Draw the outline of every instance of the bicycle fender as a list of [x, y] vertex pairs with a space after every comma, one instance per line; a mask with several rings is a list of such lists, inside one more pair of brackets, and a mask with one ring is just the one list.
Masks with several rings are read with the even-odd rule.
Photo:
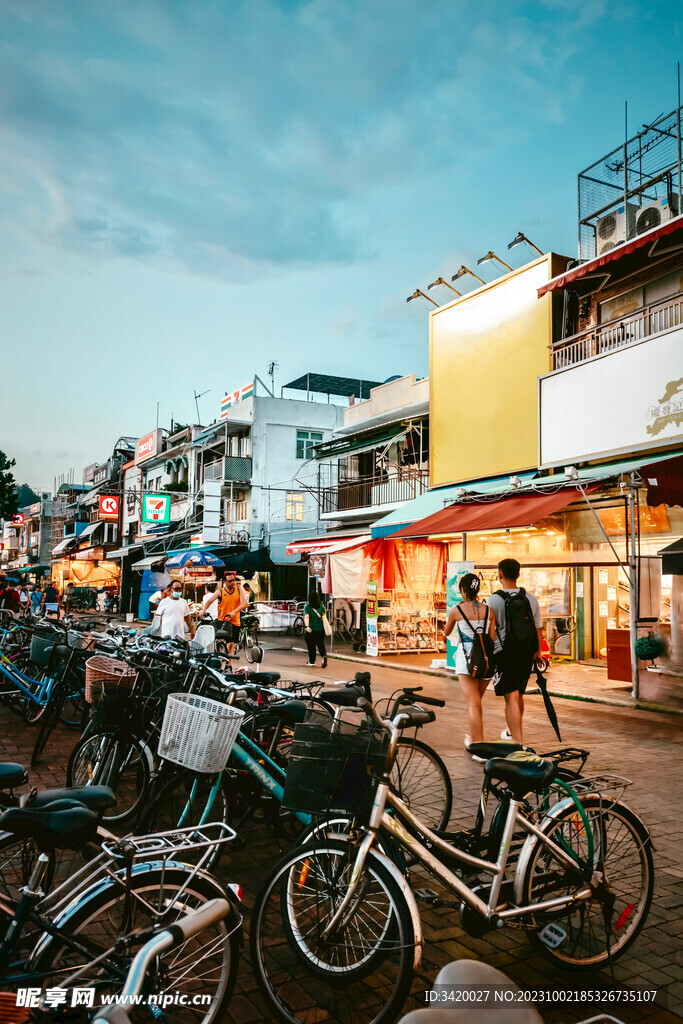
[[424, 942], [420, 914], [412, 889], [393, 861], [383, 853], [374, 848], [371, 855], [378, 859], [392, 876], [406, 900], [409, 910], [414, 930], [415, 946], [413, 968], [416, 973], [420, 971], [422, 960], [422, 953]]
[[[535, 835], [529, 834], [525, 842], [517, 862], [515, 878], [515, 899], [519, 906], [522, 896], [523, 881], [530, 858], [536, 846], [540, 841]], [[546, 834], [557, 819], [561, 815], [570, 807], [575, 806], [574, 802], [571, 797], [567, 797], [553, 806], [543, 819], [539, 827]], [[628, 811], [637, 821], [642, 831], [644, 841], [651, 845], [653, 850], [655, 849], [649, 832], [639, 815], [628, 805], [619, 800], [618, 805]]]

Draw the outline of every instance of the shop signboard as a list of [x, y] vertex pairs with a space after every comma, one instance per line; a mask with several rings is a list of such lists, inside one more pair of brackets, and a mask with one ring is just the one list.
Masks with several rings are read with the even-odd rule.
[[186, 580], [205, 581], [210, 581], [215, 579], [215, 573], [213, 568], [209, 566], [188, 566], [184, 569], [183, 574]]
[[94, 470], [92, 482], [94, 486], [97, 486], [109, 479], [111, 471], [111, 460], [109, 460]]
[[198, 533], [190, 537], [190, 547], [198, 547], [203, 545], [204, 541], [203, 533]]
[[24, 524], [25, 517], [23, 513], [15, 513], [12, 518], [12, 525], [16, 526], [20, 526]]
[[[447, 616], [452, 607], [462, 601], [462, 597], [459, 587], [459, 581], [466, 574], [474, 571], [474, 561], [453, 562], [449, 561], [447, 565], [447, 583], [446, 598]], [[455, 669], [455, 658], [457, 634], [454, 638], [452, 633], [447, 642], [447, 667]]]
[[324, 579], [327, 565], [327, 555], [323, 554], [311, 554], [309, 557], [309, 576], [318, 579]]
[[118, 496], [106, 495], [99, 495], [99, 519], [104, 520], [113, 520], [118, 521], [120, 504], [120, 499]]
[[138, 465], [144, 461], [156, 455], [159, 447], [160, 430], [157, 429], [144, 436], [137, 441], [135, 460]]
[[374, 657], [378, 656], [378, 591], [377, 581], [369, 580], [367, 583], [366, 616], [367, 643], [366, 650], [367, 655]]
[[142, 506], [142, 521], [146, 523], [154, 523], [165, 524], [170, 522], [170, 494], [165, 495], [155, 494], [144, 494]]
[[254, 382], [253, 381], [231, 393], [226, 393], [221, 401], [221, 420], [227, 417], [228, 411], [231, 407], [248, 398], [253, 396], [254, 392]]

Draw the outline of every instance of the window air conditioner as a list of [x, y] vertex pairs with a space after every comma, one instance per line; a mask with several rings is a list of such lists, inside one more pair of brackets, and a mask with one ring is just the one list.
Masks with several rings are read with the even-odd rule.
[[640, 235], [659, 226], [677, 217], [678, 198], [676, 194], [670, 196], [661, 198], [644, 206], [638, 213], [636, 220], [636, 233]]
[[636, 216], [639, 208], [629, 203], [625, 215], [623, 206], [598, 219], [596, 223], [596, 255], [601, 255], [635, 236]]

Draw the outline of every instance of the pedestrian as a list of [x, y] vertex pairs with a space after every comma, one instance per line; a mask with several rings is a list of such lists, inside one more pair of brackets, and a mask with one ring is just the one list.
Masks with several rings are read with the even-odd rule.
[[19, 596], [21, 604], [21, 613], [24, 617], [26, 615], [28, 608], [29, 598], [28, 591], [28, 587], [23, 583], [18, 587]]
[[60, 600], [58, 590], [51, 579], [45, 588], [41, 604], [41, 608], [44, 612], [46, 616], [55, 616], [59, 618], [60, 611]]
[[248, 599], [239, 586], [234, 571], [225, 575], [222, 586], [218, 614], [221, 635], [228, 641], [228, 653], [233, 655], [235, 645], [239, 640], [239, 633], [241, 621], [241, 612], [248, 608]]
[[325, 633], [323, 619], [325, 611], [324, 606], [315, 588], [310, 589], [308, 601], [303, 608], [305, 629], [304, 635], [308, 652], [308, 659], [307, 666], [314, 666], [316, 658], [316, 647], [321, 656], [321, 668], [327, 668], [327, 656], [325, 642]]
[[19, 587], [9, 580], [0, 600], [0, 607], [5, 610], [11, 611], [13, 615], [17, 615], [22, 611], [22, 607], [19, 592]]
[[507, 728], [502, 734], [503, 738], [510, 738], [523, 745], [523, 732], [522, 723], [524, 708], [523, 697], [534, 663], [541, 660], [543, 638], [540, 608], [536, 598], [517, 585], [521, 570], [520, 562], [513, 558], [505, 558], [498, 565], [498, 578], [501, 588], [488, 598], [487, 603], [494, 615], [496, 626], [496, 671], [493, 682], [495, 695], [504, 697]]
[[70, 580], [65, 587], [62, 598], [63, 600], [65, 614], [70, 614], [74, 596], [74, 583]]
[[[458, 642], [456, 650], [455, 667], [467, 705], [468, 717], [468, 730], [464, 738], [464, 746], [468, 751], [471, 744], [484, 741], [482, 699], [494, 672], [495, 621], [486, 604], [479, 602], [480, 578], [472, 573], [467, 573], [458, 581], [462, 600], [450, 609], [444, 631], [446, 638], [457, 628]], [[482, 636], [489, 637], [488, 641], [480, 642]]]
[[249, 583], [245, 582], [242, 586], [244, 592], [248, 599], [248, 608], [250, 612], [253, 610], [253, 606], [255, 603], [255, 595]]
[[160, 621], [160, 634], [162, 638], [176, 638], [185, 639], [185, 632], [188, 631], [192, 639], [193, 631], [189, 607], [187, 603], [182, 597], [182, 583], [178, 580], [174, 580], [169, 589], [171, 594], [161, 600], [156, 610], [156, 615]]
[[43, 597], [43, 592], [41, 589], [40, 585], [33, 585], [31, 589], [29, 607], [31, 614], [35, 617], [37, 617], [41, 609]]
[[221, 597], [220, 591], [216, 584], [208, 584], [202, 599], [202, 617], [209, 617], [215, 621], [218, 616], [218, 609]]
[[149, 597], [149, 615], [150, 619], [153, 619], [160, 602], [170, 594], [170, 587], [169, 583], [164, 585], [160, 586], [158, 590]]

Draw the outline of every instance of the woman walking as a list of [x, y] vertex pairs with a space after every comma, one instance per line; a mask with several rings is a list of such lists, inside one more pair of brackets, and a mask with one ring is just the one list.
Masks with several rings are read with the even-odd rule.
[[487, 606], [478, 600], [480, 581], [478, 577], [472, 573], [467, 573], [459, 580], [459, 587], [463, 600], [450, 609], [444, 633], [447, 638], [457, 628], [459, 641], [456, 652], [456, 670], [468, 708], [468, 731], [463, 741], [466, 749], [473, 743], [483, 741], [482, 698], [495, 668], [491, 659], [490, 670], [484, 678], [474, 678], [470, 673], [468, 667], [476, 634], [487, 634], [495, 641], [495, 621]]
[[315, 666], [316, 647], [322, 657], [321, 668], [327, 668], [327, 657], [325, 643], [325, 634], [323, 622], [324, 607], [316, 590], [312, 588], [309, 593], [309, 600], [304, 607], [305, 639], [308, 651], [308, 666]]

